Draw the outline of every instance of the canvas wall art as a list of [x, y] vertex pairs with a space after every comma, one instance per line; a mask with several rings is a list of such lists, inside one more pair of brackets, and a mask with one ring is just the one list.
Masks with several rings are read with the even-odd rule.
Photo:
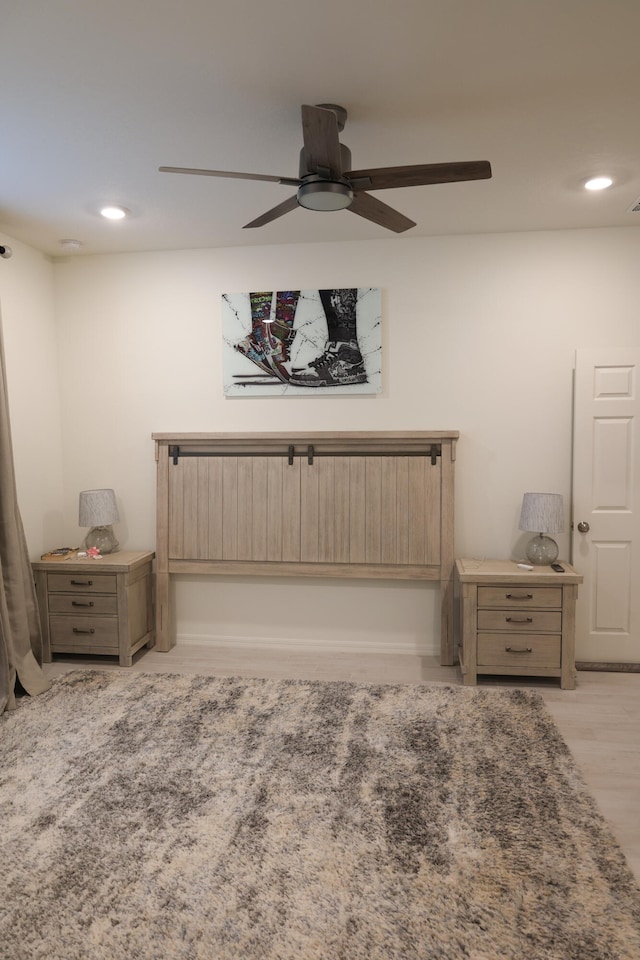
[[265, 396], [359, 394], [376, 394], [382, 391], [381, 292], [380, 288], [340, 288], [317, 290], [259, 291], [222, 295], [223, 371], [224, 392], [226, 396]]

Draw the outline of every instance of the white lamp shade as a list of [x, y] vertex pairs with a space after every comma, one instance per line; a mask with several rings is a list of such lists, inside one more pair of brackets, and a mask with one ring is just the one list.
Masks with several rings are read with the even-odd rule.
[[96, 489], [81, 491], [79, 495], [79, 527], [89, 527], [109, 525], [119, 521], [119, 516], [114, 489]]
[[541, 533], [562, 533], [564, 529], [564, 518], [563, 499], [562, 495], [553, 493], [536, 493], [526, 492], [523, 497], [519, 526], [519, 530]]

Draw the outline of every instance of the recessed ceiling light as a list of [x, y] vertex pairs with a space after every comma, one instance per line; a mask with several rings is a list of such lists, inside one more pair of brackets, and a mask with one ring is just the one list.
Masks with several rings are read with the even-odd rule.
[[128, 215], [128, 210], [122, 206], [108, 205], [101, 208], [100, 212], [103, 217], [113, 220], [119, 220], [124, 218]]
[[596, 191], [605, 189], [611, 186], [613, 182], [611, 178], [604, 176], [599, 176], [586, 181], [585, 188], [592, 191]]

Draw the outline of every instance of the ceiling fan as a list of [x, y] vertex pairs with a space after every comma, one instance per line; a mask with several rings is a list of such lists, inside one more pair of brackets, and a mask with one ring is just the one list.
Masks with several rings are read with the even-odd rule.
[[161, 166], [159, 172], [165, 172], [274, 182], [297, 187], [297, 193], [249, 223], [244, 228], [260, 227], [301, 206], [311, 210], [326, 211], [345, 209], [399, 234], [416, 225], [412, 220], [365, 191], [490, 178], [492, 174], [490, 163], [486, 161], [426, 164], [357, 170], [351, 170], [351, 151], [338, 140], [347, 120], [347, 110], [331, 103], [314, 106], [302, 105], [303, 147], [300, 152], [299, 178], [192, 168]]

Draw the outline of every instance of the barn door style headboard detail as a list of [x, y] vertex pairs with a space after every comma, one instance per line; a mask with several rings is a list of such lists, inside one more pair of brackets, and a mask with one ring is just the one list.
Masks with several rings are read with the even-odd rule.
[[297, 576], [438, 581], [441, 593], [441, 663], [453, 664], [454, 462], [457, 431], [436, 432], [247, 433], [154, 433], [157, 465], [156, 622], [157, 649], [167, 651], [176, 643], [169, 630], [169, 579], [171, 574]]

